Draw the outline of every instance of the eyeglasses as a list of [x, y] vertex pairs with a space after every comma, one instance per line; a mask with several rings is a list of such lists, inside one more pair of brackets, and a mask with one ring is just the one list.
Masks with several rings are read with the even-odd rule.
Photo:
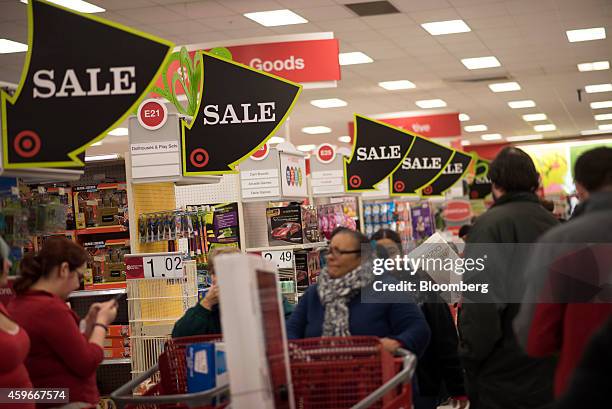
[[343, 250], [339, 249], [336, 247], [330, 247], [328, 250], [328, 255], [333, 255], [331, 256], [337, 257], [348, 254], [358, 254], [362, 251], [360, 249], [354, 250]]

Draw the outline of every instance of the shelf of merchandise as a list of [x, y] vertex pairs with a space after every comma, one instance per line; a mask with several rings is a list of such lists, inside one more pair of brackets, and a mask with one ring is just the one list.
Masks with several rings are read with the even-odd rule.
[[126, 294], [126, 288], [125, 288], [113, 288], [93, 290], [81, 290], [72, 292], [69, 296], [69, 298], [97, 296], [111, 295]]
[[105, 226], [101, 227], [94, 227], [76, 230], [76, 235], [86, 235], [106, 233], [113, 233], [126, 232], [129, 230], [123, 226]]
[[313, 249], [323, 247], [325, 247], [329, 244], [326, 242], [318, 242], [316, 243], [296, 244], [292, 245], [278, 246], [270, 246], [264, 247], [246, 248], [245, 251], [247, 252], [258, 253], [266, 251], [277, 251], [298, 250], [302, 250]]
[[131, 366], [131, 358], [117, 358], [113, 359], [104, 359], [101, 364], [102, 365], [125, 365], [130, 364]]

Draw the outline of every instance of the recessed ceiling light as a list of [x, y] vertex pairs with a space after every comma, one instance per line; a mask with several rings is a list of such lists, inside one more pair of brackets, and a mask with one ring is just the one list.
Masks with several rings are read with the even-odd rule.
[[589, 85], [585, 86], [585, 91], [588, 93], [594, 93], [607, 92], [612, 91], [612, 83], [604, 83], [606, 84], [601, 84]]
[[339, 65], [352, 65], [357, 64], [372, 63], [374, 60], [364, 53], [362, 52], [349, 52], [345, 53], [339, 53]]
[[379, 82], [378, 85], [383, 88], [387, 90], [396, 90], [411, 89], [416, 88], [415, 84], [410, 81], [406, 80], [397, 80], [393, 81], [389, 81]]
[[609, 114], [599, 114], [594, 116], [595, 120], [612, 120], [612, 113], [607, 113]]
[[471, 30], [469, 26], [462, 20], [450, 20], [446, 21], [431, 22], [422, 24], [421, 23], [421, 27], [426, 30], [429, 34], [434, 35], [442, 35], [459, 33], [470, 32]]
[[533, 121], [539, 121], [546, 120], [547, 118], [546, 114], [541, 113], [537, 113], [535, 114], [526, 114], [522, 116], [523, 120], [528, 122]]
[[582, 136], [583, 135], [591, 135], [598, 134], [607, 133], [607, 131], [605, 131], [597, 129], [593, 129], [591, 130], [584, 130], [580, 132]]
[[569, 42], [578, 42], [605, 39], [606, 35], [605, 28], [601, 27], [596, 28], [591, 28], [583, 29], [571, 30], [565, 31]]
[[447, 106], [446, 102], [440, 99], [433, 99], [429, 100], [420, 100], [415, 102], [415, 104], [419, 107], [424, 109], [431, 108], [436, 108], [445, 107]]
[[498, 133], [493, 133], [491, 134], [485, 134], [481, 135], [481, 139], [487, 141], [498, 140], [502, 139], [502, 135]]
[[612, 130], [612, 123], [608, 123], [610, 124], [602, 124], [598, 126], [598, 129], [603, 131], [607, 131]]
[[315, 149], [317, 147], [313, 144], [306, 144], [304, 145], [298, 145], [297, 148], [300, 151], [305, 152], [309, 152]]
[[108, 131], [108, 135], [115, 136], [125, 136], [129, 134], [128, 128], [122, 127], [118, 128], [116, 128], [109, 132]]
[[536, 140], [543, 139], [543, 135], [539, 134], [535, 134], [533, 135], [510, 136], [505, 139], [509, 142], [527, 141], [532, 140]]
[[335, 98], [331, 98], [327, 99], [322, 99], [314, 100], [310, 101], [311, 104], [319, 108], [330, 108], [343, 107], [348, 105], [347, 102], [341, 99]]
[[471, 142], [468, 140], [461, 140], [461, 145], [463, 146], [467, 146], [471, 145]]
[[459, 120], [463, 122], [465, 121], [469, 121], [470, 120], [470, 116], [464, 113], [460, 113], [459, 116]]
[[609, 101], [603, 101], [591, 102], [590, 105], [591, 109], [595, 109], [612, 108], [612, 100], [607, 100]]
[[[105, 9], [85, 1], [79, 0], [48, 0], [49, 2], [83, 13], [97, 13], [106, 11]], [[29, 2], [26, 0], [19, 0], [26, 5]]]
[[610, 65], [609, 61], [596, 61], [598, 62], [593, 62], [577, 64], [578, 70], [582, 72], [595, 71], [602, 70], [606, 70], [610, 68]]
[[350, 143], [352, 140], [353, 139], [349, 136], [347, 135], [345, 136], [340, 136], [338, 139], [339, 142], [346, 143]]
[[27, 44], [25, 44], [6, 39], [0, 39], [0, 54], [4, 54], [22, 52], [26, 52], [28, 48]]
[[543, 132], [554, 131], [557, 129], [555, 125], [553, 124], [540, 124], [542, 125], [538, 125], [534, 126], [534, 130], [537, 132]]
[[504, 92], [517, 91], [521, 89], [520, 85], [516, 82], [506, 82], [502, 83], [497, 83], [489, 84], [489, 88], [494, 92]]
[[103, 143], [103, 141], [99, 141], [94, 143], [90, 146], [101, 146]]
[[276, 136], [273, 136], [268, 140], [268, 144], [273, 145], [271, 144], [275, 144], [284, 143], [285, 142], [285, 138]]
[[308, 21], [299, 15], [288, 9], [281, 9], [279, 10], [275, 10], [260, 12], [245, 13], [244, 16], [266, 27], [272, 27], [307, 23]]
[[331, 131], [332, 130], [328, 127], [324, 126], [313, 126], [309, 127], [306, 127], [302, 128], [302, 132], [303, 132], [307, 134], [319, 134], [330, 133]]
[[532, 100], [519, 100], [515, 101], [509, 101], [508, 103], [509, 107], [513, 109], [517, 109], [535, 107], [536, 105], [534, 101]]
[[485, 125], [483, 124], [479, 124], [477, 125], [473, 125], [465, 126], [464, 129], [467, 132], [482, 132], [487, 130], [489, 128]]
[[88, 162], [97, 161], [118, 159], [119, 155], [115, 153], [115, 154], [98, 155], [92, 156], [85, 156], [85, 161]]
[[497, 58], [493, 56], [487, 56], [485, 57], [469, 58], [461, 59], [461, 62], [470, 70], [487, 68], [498, 67], [502, 65]]

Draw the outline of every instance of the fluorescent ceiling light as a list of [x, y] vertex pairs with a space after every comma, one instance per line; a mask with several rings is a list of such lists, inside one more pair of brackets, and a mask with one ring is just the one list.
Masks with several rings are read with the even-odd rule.
[[502, 139], [502, 135], [498, 133], [494, 133], [492, 134], [485, 134], [481, 135], [481, 139], [487, 141], [499, 140]]
[[471, 70], [489, 68], [495, 67], [499, 67], [502, 65], [497, 58], [493, 56], [486, 56], [488, 57], [466, 58], [460, 60], [467, 68]]
[[460, 113], [459, 116], [459, 120], [463, 122], [465, 121], [469, 121], [471, 119], [470, 116], [464, 113]]
[[612, 113], [607, 113], [609, 114], [599, 114], [594, 116], [595, 120], [612, 120]]
[[612, 100], [607, 100], [609, 101], [603, 101], [591, 102], [590, 105], [591, 109], [595, 109], [612, 108]]
[[111, 160], [118, 159], [120, 155], [116, 154], [106, 154], [106, 155], [86, 156], [85, 159], [86, 162], [98, 161], [107, 160]]
[[450, 20], [446, 21], [431, 22], [422, 24], [421, 23], [421, 27], [426, 30], [429, 34], [434, 35], [442, 35], [469, 32], [471, 31], [470, 27], [462, 20]]
[[607, 92], [612, 91], [612, 83], [608, 83], [604, 84], [600, 84], [590, 85], [585, 86], [585, 89], [586, 93], [592, 93]]
[[305, 145], [298, 145], [297, 148], [300, 151], [305, 152], [309, 152], [315, 149], [317, 147], [313, 144], [307, 144]]
[[406, 80], [397, 80], [393, 81], [389, 81], [379, 82], [378, 85], [383, 88], [387, 90], [392, 90], [390, 91], [396, 90], [411, 89], [416, 88], [415, 84], [410, 81]]
[[583, 29], [571, 30], [565, 31], [569, 42], [578, 42], [605, 39], [606, 35], [605, 28], [601, 27], [596, 28], [591, 28]]
[[513, 109], [517, 109], [535, 107], [536, 105], [534, 101], [532, 100], [519, 100], [515, 101], [509, 101], [508, 103], [509, 107]]
[[547, 118], [546, 114], [542, 113], [537, 113], [535, 114], [526, 114], [522, 116], [523, 120], [528, 122], [533, 121], [539, 121], [546, 120]]
[[273, 145], [271, 144], [275, 144], [284, 143], [285, 142], [285, 138], [276, 136], [273, 136], [268, 140], [268, 144]]
[[510, 136], [505, 139], [509, 142], [527, 141], [532, 140], [538, 140], [543, 139], [543, 135], [539, 134], [535, 134], [533, 135]]
[[420, 100], [415, 102], [415, 104], [419, 107], [424, 109], [431, 108], [436, 108], [445, 107], [447, 106], [446, 102], [440, 99], [433, 99], [429, 100]]
[[367, 55], [362, 52], [349, 52], [345, 53], [339, 53], [339, 65], [352, 65], [357, 64], [372, 63], [374, 60]]
[[272, 27], [307, 23], [308, 21], [299, 15], [288, 9], [279, 9], [281, 10], [276, 10], [260, 12], [245, 13], [244, 16], [266, 27]]
[[557, 129], [555, 125], [553, 124], [541, 124], [543, 125], [538, 125], [534, 126], [534, 130], [537, 132], [543, 132], [554, 131]]
[[314, 100], [310, 101], [311, 104], [319, 108], [333, 108], [347, 106], [347, 102], [341, 99], [335, 98], [330, 98], [328, 99], [322, 99]]
[[116, 128], [108, 133], [108, 135], [115, 136], [125, 136], [129, 134], [128, 128], [122, 127], [118, 128]]
[[[88, 2], [80, 0], [47, 0], [50, 2], [64, 7], [70, 9], [83, 13], [96, 13], [105, 12], [105, 9]], [[22, 3], [26, 4], [29, 2], [26, 0], [21, 0]]]
[[602, 70], [606, 70], [610, 68], [610, 65], [609, 61], [596, 61], [598, 62], [593, 62], [577, 64], [578, 70], [582, 72], [595, 71]]
[[103, 141], [99, 141], [97, 142], [92, 144], [91, 146], [101, 146], [103, 143]]
[[352, 139], [350, 136], [340, 136], [338, 139], [339, 142], [346, 143], [350, 143]]
[[467, 146], [471, 145], [471, 142], [468, 140], [461, 140], [461, 145], [463, 146]]
[[605, 131], [597, 129], [593, 129], [591, 130], [584, 130], [580, 132], [582, 136], [583, 135], [592, 135], [596, 134], [607, 133], [607, 131]]
[[313, 126], [309, 127], [306, 127], [302, 128], [302, 132], [303, 132], [307, 134], [319, 134], [330, 133], [331, 131], [332, 130], [328, 127], [324, 126]]
[[465, 126], [464, 129], [467, 132], [482, 132], [487, 130], [489, 128], [485, 125], [483, 124], [479, 124], [477, 125], [473, 125]]
[[0, 54], [16, 53], [21, 52], [26, 52], [28, 48], [27, 44], [25, 44], [10, 40], [6, 39], [0, 39]]
[[502, 83], [497, 83], [489, 84], [489, 88], [494, 92], [504, 92], [517, 91], [521, 89], [520, 85], [516, 82], [506, 82]]
[[612, 130], [612, 123], [608, 123], [610, 124], [602, 124], [598, 126], [599, 130], [606, 131]]

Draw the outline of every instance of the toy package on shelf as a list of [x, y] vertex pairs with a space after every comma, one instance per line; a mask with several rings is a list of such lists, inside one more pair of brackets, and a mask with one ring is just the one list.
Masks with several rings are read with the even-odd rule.
[[54, 224], [53, 228], [58, 232], [66, 230], [73, 230], [76, 228], [73, 204], [72, 188], [67, 186], [30, 186], [21, 190], [21, 195], [23, 199], [31, 203], [31, 207], [37, 204], [54, 203], [64, 206], [64, 211], [60, 212], [61, 218], [65, 220], [64, 224], [59, 218]]
[[85, 289], [91, 289], [96, 284], [122, 282], [126, 280], [126, 267], [124, 259], [125, 254], [130, 254], [129, 240], [124, 239], [118, 240], [94, 241], [83, 243], [83, 247], [87, 250], [91, 257], [88, 266], [84, 279], [85, 283]]
[[402, 241], [402, 247], [404, 252], [408, 251], [412, 248], [413, 232], [411, 218], [411, 204], [402, 200], [396, 200], [394, 201], [380, 201], [364, 203], [364, 220], [365, 234], [369, 237], [381, 229], [389, 229], [395, 231], [399, 234]]
[[435, 224], [433, 211], [430, 203], [424, 201], [411, 205], [411, 214], [413, 233], [413, 237], [416, 242], [420, 243], [435, 233]]
[[318, 277], [321, 269], [320, 258], [320, 252], [315, 250], [311, 251], [304, 250], [304, 251], [294, 251], [295, 260], [297, 287], [298, 291], [302, 292], [310, 285], [316, 283]]
[[104, 355], [105, 359], [116, 359], [127, 358], [131, 356], [131, 347], [129, 326], [125, 325], [110, 325], [108, 328], [107, 336], [104, 341]]
[[76, 228], [81, 229], [97, 227], [116, 226], [126, 226], [128, 208], [127, 197], [127, 193], [125, 184], [114, 184], [107, 184], [79, 186], [73, 188], [74, 206], [75, 210]]
[[338, 227], [346, 227], [353, 230], [357, 230], [356, 217], [356, 210], [350, 202], [344, 202], [319, 205], [317, 208], [320, 229], [322, 237], [329, 240], [334, 229]]
[[268, 228], [268, 240], [270, 246], [286, 245], [287, 243], [296, 244], [315, 243], [320, 241], [318, 221], [316, 208], [313, 206], [308, 206], [297, 204], [291, 204], [287, 206], [267, 208], [266, 212]]

